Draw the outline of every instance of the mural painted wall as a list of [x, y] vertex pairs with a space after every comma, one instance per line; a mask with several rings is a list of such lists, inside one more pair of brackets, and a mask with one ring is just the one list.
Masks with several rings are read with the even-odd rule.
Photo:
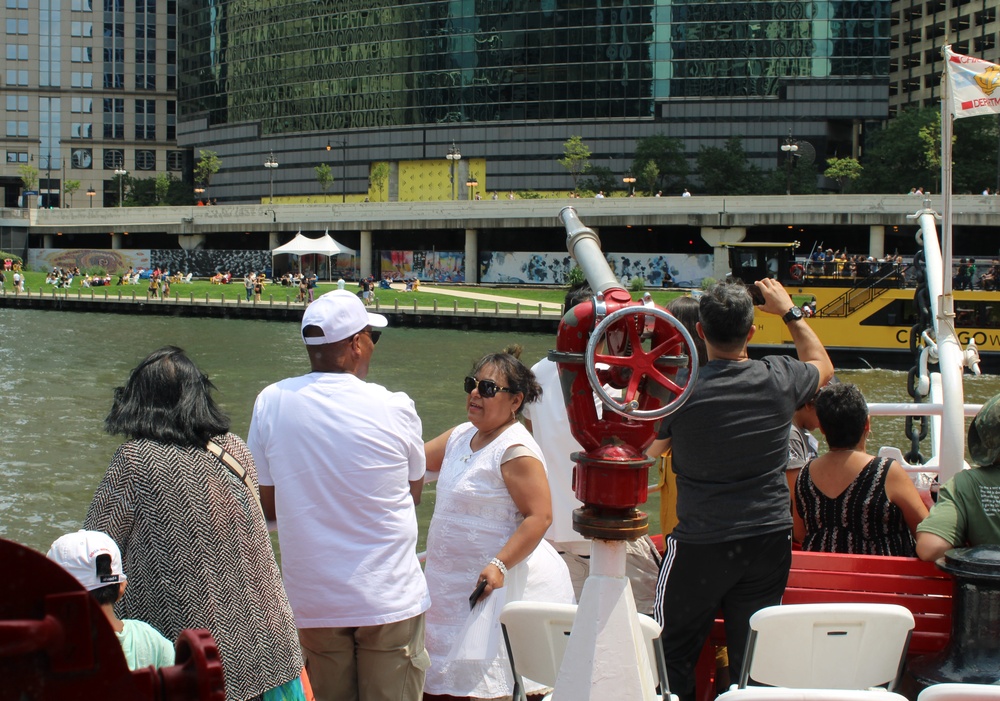
[[[702, 280], [713, 275], [713, 254], [643, 254], [610, 252], [605, 254], [606, 259], [617, 277], [627, 282], [636, 277], [643, 278], [647, 286], [657, 287], [672, 279], [671, 286], [684, 287], [700, 287]], [[567, 253], [495, 252], [480, 253], [480, 281], [486, 283], [515, 283], [566, 284], [570, 272], [576, 263]]]
[[388, 277], [398, 280], [415, 277], [423, 281], [444, 282], [465, 282], [465, 252], [445, 251], [382, 251], [380, 259], [380, 278]]
[[269, 251], [227, 250], [208, 250], [156, 249], [152, 250], [132, 249], [28, 249], [27, 268], [34, 270], [50, 270], [55, 267], [66, 268], [78, 267], [85, 272], [102, 269], [111, 274], [125, 271], [130, 267], [148, 269], [155, 267], [174, 272], [190, 272], [196, 277], [206, 277], [229, 270], [240, 275], [251, 270], [271, 270], [271, 257]]
[[48, 248], [46, 249], [29, 249], [27, 259], [28, 270], [49, 271], [55, 268], [71, 268], [78, 267], [85, 272], [102, 269], [109, 273], [125, 272], [129, 268], [151, 268], [151, 251], [147, 250], [72, 249]]

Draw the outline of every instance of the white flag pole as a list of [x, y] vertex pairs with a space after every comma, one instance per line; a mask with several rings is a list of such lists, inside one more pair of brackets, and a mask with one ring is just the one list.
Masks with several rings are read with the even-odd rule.
[[941, 163], [943, 203], [942, 208], [943, 267], [945, 272], [942, 290], [942, 311], [951, 312], [953, 307], [952, 301], [953, 279], [951, 272], [953, 268], [952, 251], [952, 156], [953, 112], [953, 88], [947, 67], [951, 51], [950, 45], [944, 47], [945, 68], [942, 77], [941, 130]]

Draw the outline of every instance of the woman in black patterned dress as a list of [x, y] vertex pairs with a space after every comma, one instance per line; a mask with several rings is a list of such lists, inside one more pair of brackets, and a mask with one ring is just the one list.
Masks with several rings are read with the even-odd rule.
[[914, 536], [916, 527], [929, 513], [910, 478], [901, 466], [890, 459], [871, 456], [866, 451], [866, 441], [871, 432], [866, 401], [858, 388], [851, 384], [838, 384], [825, 387], [816, 398], [816, 412], [830, 451], [803, 466], [795, 484], [794, 535], [804, 550], [843, 553], [915, 557]]
[[[178, 347], [164, 347], [152, 353], [132, 371], [125, 387], [116, 388], [113, 406], [104, 424], [107, 431], [130, 439], [117, 449], [88, 510], [84, 528], [107, 532], [120, 546], [130, 585], [116, 608], [120, 616], [145, 620], [172, 641], [185, 628], [210, 629], [218, 645], [224, 670], [227, 699], [241, 701], [279, 694], [287, 698], [301, 698], [302, 660], [294, 620], [282, 583], [257, 495], [256, 470], [250, 451], [239, 437], [229, 432], [229, 420], [210, 397], [211, 382]], [[232, 455], [246, 472], [249, 484], [207, 449], [210, 440]]]

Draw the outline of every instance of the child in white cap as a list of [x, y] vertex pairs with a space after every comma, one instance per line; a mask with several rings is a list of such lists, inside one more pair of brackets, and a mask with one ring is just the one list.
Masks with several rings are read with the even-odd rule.
[[98, 603], [111, 624], [122, 647], [129, 669], [133, 670], [151, 666], [159, 667], [170, 666], [175, 663], [175, 653], [173, 645], [153, 627], [142, 621], [117, 618], [112, 605], [122, 597], [126, 587], [126, 577], [123, 571], [120, 551], [115, 541], [103, 532], [81, 530], [60, 537], [52, 545], [47, 556], [73, 575]]

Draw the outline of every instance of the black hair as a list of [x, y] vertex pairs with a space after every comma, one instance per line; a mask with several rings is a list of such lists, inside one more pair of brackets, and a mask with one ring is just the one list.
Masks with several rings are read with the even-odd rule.
[[588, 282], [581, 282], [572, 285], [567, 292], [564, 299], [563, 312], [564, 314], [576, 305], [587, 301], [595, 295]]
[[753, 301], [745, 285], [737, 279], [714, 284], [702, 296], [699, 302], [700, 321], [707, 342], [725, 352], [739, 351], [747, 343], [747, 336], [753, 324], [754, 310]]
[[[91, 596], [101, 605], [112, 604], [118, 600], [120, 593], [120, 583], [114, 583], [90, 591]], [[112, 560], [111, 555], [105, 553], [97, 556], [96, 561], [96, 573], [98, 577], [112, 574], [111, 564]]]
[[494, 367], [503, 375], [507, 387], [516, 392], [523, 393], [524, 397], [516, 412], [520, 416], [525, 404], [533, 402], [540, 398], [542, 394], [542, 389], [535, 377], [534, 373], [519, 360], [522, 350], [520, 345], [515, 344], [505, 348], [502, 352], [488, 354], [480, 359], [473, 365], [472, 376], [477, 378], [479, 370], [488, 365]]
[[143, 438], [167, 444], [204, 448], [212, 436], [229, 432], [230, 421], [213, 400], [210, 393], [214, 386], [181, 349], [173, 346], [166, 346], [153, 352], [132, 371], [125, 386], [115, 388], [113, 405], [105, 421], [105, 430], [112, 434], [121, 434], [133, 439]]
[[665, 307], [684, 327], [692, 336], [698, 356], [699, 366], [703, 366], [708, 361], [706, 344], [697, 331], [696, 324], [700, 320], [699, 301], [688, 295], [673, 298]]
[[831, 449], [853, 448], [860, 443], [865, 431], [865, 424], [868, 417], [868, 409], [866, 400], [855, 384], [841, 383], [826, 385], [815, 398], [816, 413], [822, 430]]

